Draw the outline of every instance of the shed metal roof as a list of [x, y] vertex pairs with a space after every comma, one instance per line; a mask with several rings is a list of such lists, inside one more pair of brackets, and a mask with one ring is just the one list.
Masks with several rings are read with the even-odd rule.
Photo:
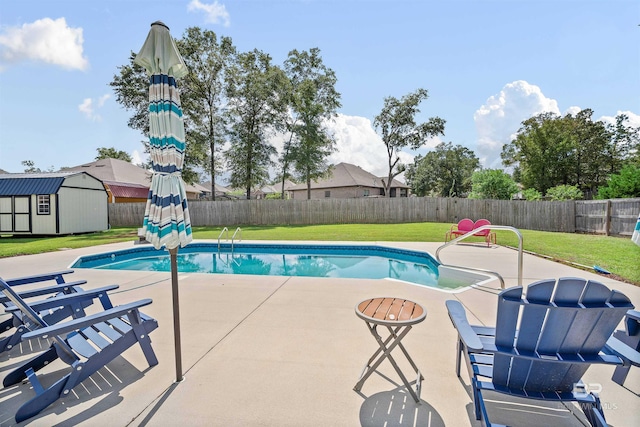
[[25, 174], [0, 174], [0, 196], [26, 196], [36, 194], [56, 194], [67, 177], [78, 174], [78, 172], [59, 172], [55, 173]]
[[50, 178], [26, 178], [0, 179], [0, 196], [26, 196], [36, 194], [56, 194], [64, 181], [65, 178], [61, 177]]

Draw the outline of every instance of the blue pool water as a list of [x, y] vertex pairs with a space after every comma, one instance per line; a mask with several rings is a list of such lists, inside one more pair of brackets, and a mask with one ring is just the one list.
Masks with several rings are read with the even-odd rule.
[[[257, 244], [235, 243], [232, 251], [231, 244], [221, 244], [219, 249], [216, 243], [193, 243], [178, 251], [178, 270], [182, 273], [191, 272], [217, 274], [236, 274], [379, 279], [394, 279], [431, 287], [438, 287], [438, 263], [429, 253], [372, 245], [310, 245], [288, 244]], [[131, 249], [80, 257], [73, 263], [72, 268], [88, 268], [147, 271], [170, 271], [170, 260], [167, 250], [156, 250], [151, 246], [139, 246]]]

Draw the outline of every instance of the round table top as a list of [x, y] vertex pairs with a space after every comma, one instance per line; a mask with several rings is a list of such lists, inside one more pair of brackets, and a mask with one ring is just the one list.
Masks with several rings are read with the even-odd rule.
[[367, 299], [357, 305], [355, 310], [357, 315], [366, 321], [379, 324], [400, 325], [409, 325], [418, 323], [424, 320], [426, 316], [426, 310], [420, 305], [412, 301], [402, 298], [384, 297]]

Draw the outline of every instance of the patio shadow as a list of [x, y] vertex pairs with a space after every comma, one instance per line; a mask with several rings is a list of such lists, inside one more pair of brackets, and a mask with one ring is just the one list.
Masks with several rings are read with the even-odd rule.
[[402, 426], [444, 427], [445, 423], [439, 413], [428, 403], [422, 400], [417, 404], [403, 386], [391, 391], [376, 393], [365, 399], [361, 406], [359, 415], [361, 427]]
[[[69, 395], [56, 401], [50, 405], [39, 414], [18, 425], [38, 424], [40, 419], [54, 414], [58, 415], [68, 411], [75, 412], [77, 407], [82, 410], [64, 421], [70, 425], [76, 425], [89, 420], [96, 415], [120, 404], [123, 400], [120, 390], [143, 377], [147, 370], [141, 371], [127, 361], [123, 357], [119, 356], [73, 389]], [[35, 396], [34, 388], [27, 382], [5, 388], [0, 391], [0, 400], [2, 409], [0, 413], [0, 427], [16, 425], [14, 415], [20, 407]], [[48, 386], [61, 377], [69, 369], [63, 369], [45, 374], [40, 378], [44, 386]], [[87, 402], [91, 406], [84, 406]]]

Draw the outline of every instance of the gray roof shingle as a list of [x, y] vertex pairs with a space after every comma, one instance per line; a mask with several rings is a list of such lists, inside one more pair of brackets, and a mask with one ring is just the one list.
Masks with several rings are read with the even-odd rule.
[[[331, 176], [325, 179], [311, 182], [311, 188], [327, 188], [350, 187], [357, 186], [375, 188], [384, 188], [384, 179], [378, 177], [356, 165], [342, 162], [335, 165], [332, 170]], [[306, 183], [302, 183], [291, 187], [290, 190], [299, 190], [307, 188]], [[394, 179], [391, 187], [400, 187], [404, 188], [408, 186]]]

